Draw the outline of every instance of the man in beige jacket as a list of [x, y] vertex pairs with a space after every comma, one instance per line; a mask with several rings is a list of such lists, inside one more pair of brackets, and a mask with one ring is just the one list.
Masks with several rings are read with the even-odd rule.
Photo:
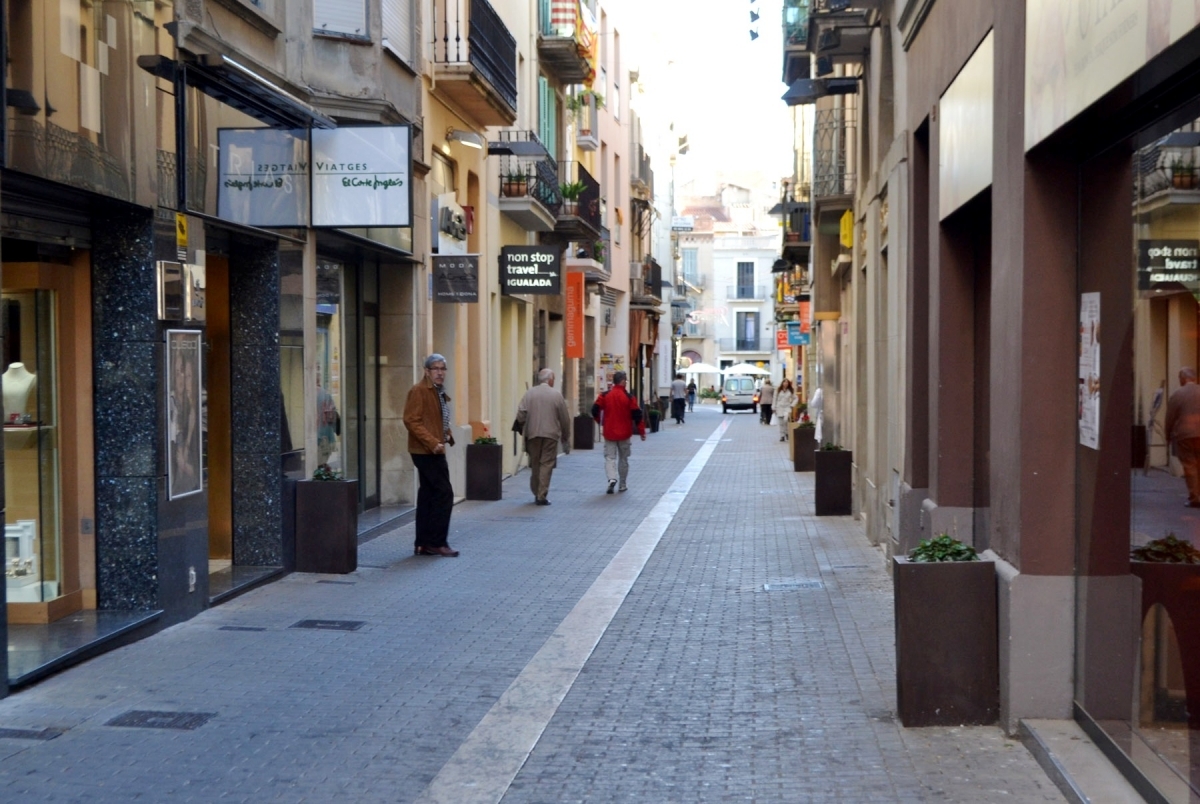
[[570, 441], [571, 421], [567, 405], [561, 393], [554, 389], [555, 374], [551, 369], [545, 368], [538, 372], [539, 384], [528, 390], [518, 405], [517, 420], [523, 427], [531, 474], [530, 486], [537, 505], [550, 505], [547, 495], [560, 443], [566, 453], [570, 453]]
[[1171, 394], [1168, 400], [1165, 429], [1168, 440], [1174, 444], [1176, 454], [1182, 464], [1188, 492], [1187, 507], [1200, 507], [1200, 387], [1197, 383], [1197, 373], [1190, 367], [1183, 367], [1179, 373], [1180, 388]]

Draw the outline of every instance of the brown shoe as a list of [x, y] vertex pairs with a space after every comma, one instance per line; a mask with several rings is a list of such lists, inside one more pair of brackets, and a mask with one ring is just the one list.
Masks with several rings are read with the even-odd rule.
[[460, 555], [459, 551], [454, 550], [447, 546], [441, 546], [443, 547], [431, 548], [427, 548], [428, 554], [446, 557], [457, 557]]

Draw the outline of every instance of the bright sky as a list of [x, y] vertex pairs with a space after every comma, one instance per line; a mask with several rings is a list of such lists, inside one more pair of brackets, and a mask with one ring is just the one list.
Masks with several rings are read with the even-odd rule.
[[[761, 171], [766, 179], [778, 179], [792, 172], [792, 127], [790, 110], [780, 98], [787, 88], [782, 82], [782, 0], [603, 0], [622, 38], [623, 68], [639, 70], [646, 94], [634, 101], [648, 126], [658, 127], [660, 120], [674, 121], [676, 134], [688, 136], [690, 151], [678, 163], [678, 179], [710, 179], [717, 173]], [[751, 10], [761, 15], [756, 23], [750, 21]], [[759, 38], [751, 40], [749, 30], [756, 29]]]

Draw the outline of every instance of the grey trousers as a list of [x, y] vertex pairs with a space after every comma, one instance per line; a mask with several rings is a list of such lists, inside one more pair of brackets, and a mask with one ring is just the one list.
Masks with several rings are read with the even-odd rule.
[[558, 449], [558, 440], [551, 438], [539, 437], [525, 439], [526, 449], [529, 456], [530, 476], [530, 485], [531, 491], [536, 499], [545, 499], [548, 493], [552, 472], [555, 467]]
[[619, 480], [621, 485], [625, 485], [628, 472], [628, 459], [630, 454], [631, 438], [619, 441], [605, 440], [604, 448], [606, 476], [609, 481]]

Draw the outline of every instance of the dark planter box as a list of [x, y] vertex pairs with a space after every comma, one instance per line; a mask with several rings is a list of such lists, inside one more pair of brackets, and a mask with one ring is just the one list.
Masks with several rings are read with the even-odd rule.
[[502, 499], [502, 477], [503, 449], [501, 444], [467, 444], [466, 449], [466, 500], [484, 500], [493, 501]]
[[815, 452], [816, 448], [815, 435], [815, 427], [795, 427], [791, 429], [794, 468], [794, 472], [802, 472], [815, 471]]
[[594, 449], [595, 437], [595, 421], [589, 416], [581, 415], [574, 418], [573, 448], [578, 449]]
[[852, 503], [852, 471], [853, 453], [849, 450], [818, 450], [814, 453], [815, 469], [815, 513], [819, 516], [850, 515]]
[[358, 480], [326, 481], [302, 480], [296, 483], [295, 528], [296, 557], [295, 568], [300, 572], [345, 574], [355, 571], [357, 566], [357, 528]]
[[648, 415], [648, 431], [651, 433], [657, 433], [659, 430], [659, 419], [658, 415]]
[[998, 719], [999, 703], [997, 586], [993, 561], [913, 563], [902, 557], [893, 557], [893, 578], [895, 617], [898, 715], [903, 725], [909, 727], [994, 724]]

